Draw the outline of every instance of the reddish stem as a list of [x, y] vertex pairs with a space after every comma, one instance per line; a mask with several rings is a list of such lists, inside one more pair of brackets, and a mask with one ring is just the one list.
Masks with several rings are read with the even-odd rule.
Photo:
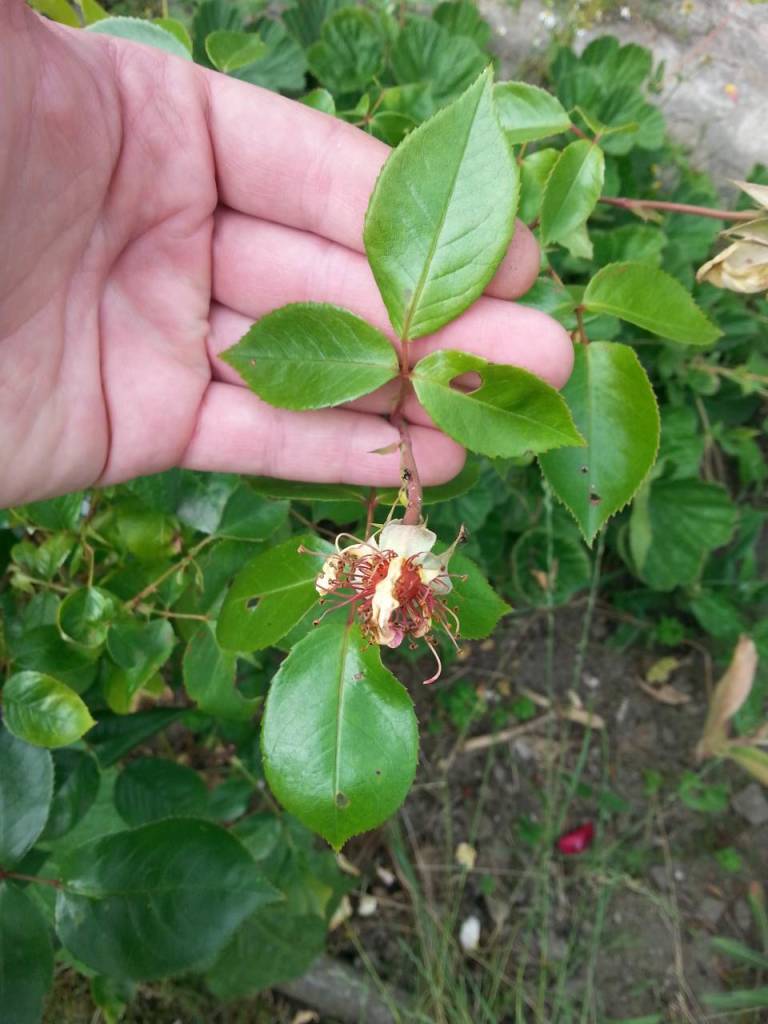
[[407, 525], [418, 525], [422, 518], [423, 493], [418, 470], [414, 456], [409, 428], [401, 411], [396, 411], [391, 418], [392, 423], [400, 431], [401, 475], [407, 498], [407, 506], [402, 522]]
[[710, 208], [696, 205], [659, 200], [637, 199], [622, 197], [600, 197], [599, 202], [632, 211], [635, 208], [652, 209], [666, 212], [688, 214], [722, 220], [735, 221], [750, 221], [761, 215], [758, 210], [741, 211], [732, 211]]
[[0, 869], [0, 880], [7, 879], [22, 881], [39, 884], [46, 884], [58, 889], [62, 888], [62, 884], [59, 880], [55, 879], [40, 877], [11, 871], [7, 871]]

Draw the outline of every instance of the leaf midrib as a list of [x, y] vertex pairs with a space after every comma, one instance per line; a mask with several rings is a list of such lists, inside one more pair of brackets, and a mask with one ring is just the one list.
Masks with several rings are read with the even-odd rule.
[[333, 776], [333, 790], [331, 797], [334, 810], [334, 826], [337, 837], [339, 830], [339, 813], [340, 809], [337, 803], [337, 796], [339, 789], [342, 723], [343, 719], [342, 711], [345, 688], [345, 670], [351, 639], [352, 622], [347, 622], [344, 632], [339, 664], [339, 672], [337, 684], [336, 733], [336, 739], [334, 753]]
[[487, 82], [487, 77], [478, 94], [478, 98], [470, 119], [459, 158], [456, 162], [448, 194], [428, 251], [421, 274], [404, 317], [401, 335], [402, 340], [408, 339], [412, 320], [426, 285], [429, 273], [448, 214], [449, 207], [453, 196], [461, 167], [466, 154], [468, 145], [478, 108], [486, 92]]

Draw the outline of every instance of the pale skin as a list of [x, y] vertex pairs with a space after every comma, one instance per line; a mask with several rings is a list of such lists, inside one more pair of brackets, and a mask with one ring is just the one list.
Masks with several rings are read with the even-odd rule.
[[[272, 409], [245, 388], [237, 375], [218, 358], [258, 317], [288, 301], [336, 302], [390, 334], [386, 314], [363, 252], [362, 227], [367, 200], [389, 149], [360, 130], [287, 99], [144, 47], [46, 23], [17, 0], [1, 0], [0, 13], [0, 131], [0, 508], [178, 466], [317, 481], [389, 486], [399, 482], [399, 455], [391, 447], [400, 435], [386, 417], [394, 404], [392, 387], [340, 409], [301, 413]], [[572, 341], [554, 320], [510, 301], [527, 291], [538, 273], [538, 249], [529, 231], [519, 224], [507, 254], [483, 299], [439, 333], [411, 344], [413, 359], [447, 346], [526, 368], [559, 388], [567, 380], [572, 364]], [[424, 485], [450, 480], [463, 466], [464, 450], [433, 427], [413, 396], [404, 404]]]

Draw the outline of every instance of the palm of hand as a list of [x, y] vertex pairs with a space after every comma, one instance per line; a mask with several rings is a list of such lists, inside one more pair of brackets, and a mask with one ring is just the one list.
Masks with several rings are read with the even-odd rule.
[[[49, 453], [45, 489], [49, 493], [166, 468], [179, 462], [190, 440], [210, 374], [205, 344], [211, 285], [211, 238], [217, 190], [200, 89], [183, 63], [168, 62], [165, 81], [157, 81], [158, 67], [141, 51], [126, 51], [119, 69], [124, 85], [120, 93], [107, 48], [84, 50], [84, 61], [62, 80], [55, 74], [60, 40], [45, 29], [52, 74], [36, 83], [36, 102], [51, 111], [48, 125], [17, 153], [16, 196], [9, 204], [35, 219], [25, 227], [23, 250], [15, 256], [18, 285], [3, 303], [4, 338], [0, 347], [0, 376], [10, 384], [10, 400], [1, 403], [3, 479], [13, 482], [11, 502], [36, 495], [40, 458]], [[176, 107], [170, 105], [166, 89], [177, 93]], [[30, 182], [28, 167], [39, 169]]]
[[[387, 389], [344, 408], [297, 414], [267, 407], [216, 357], [266, 311], [293, 300], [329, 301], [345, 306], [390, 333], [384, 308], [361, 250], [362, 218], [387, 148], [355, 129], [269, 93], [131, 44], [69, 30], [50, 29], [25, 11], [23, 32], [37, 34], [37, 46], [17, 47], [8, 72], [28, 102], [16, 127], [10, 171], [5, 176], [0, 232], [14, 241], [0, 314], [0, 506], [182, 465], [203, 469], [258, 473], [301, 479], [392, 485], [399, 477], [399, 455], [375, 453], [391, 446], [398, 433], [382, 415], [392, 408]], [[543, 314], [501, 300], [523, 293], [537, 274], [537, 249], [529, 233], [520, 227], [487, 297], [442, 331], [414, 346], [416, 359], [438, 347], [460, 347], [497, 361], [517, 363], [560, 386], [571, 370], [571, 342], [560, 327]], [[413, 398], [405, 406], [424, 483], [447, 480], [461, 468], [463, 451], [433, 427]]]

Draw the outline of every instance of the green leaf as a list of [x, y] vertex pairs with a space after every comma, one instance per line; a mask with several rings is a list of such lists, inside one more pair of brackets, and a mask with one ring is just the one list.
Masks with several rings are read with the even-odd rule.
[[398, 337], [415, 338], [431, 333], [459, 315], [483, 292], [507, 249], [513, 230], [517, 196], [517, 169], [493, 109], [491, 71], [482, 74], [460, 98], [410, 133], [385, 163], [370, 200], [364, 225], [364, 242], [372, 270]]
[[99, 721], [88, 736], [88, 741], [102, 767], [106, 768], [114, 764], [135, 747], [142, 743], [180, 718], [186, 713], [184, 708], [154, 708], [146, 711], [135, 712], [128, 716], [113, 714], [100, 713]]
[[[565, 445], [582, 445], [584, 440], [576, 429], [566, 403], [557, 391], [529, 372], [515, 367], [497, 365], [459, 351], [440, 350], [420, 361], [412, 371], [413, 384], [419, 400], [440, 428], [470, 450], [493, 457], [513, 458], [531, 452], [537, 453]], [[451, 386], [454, 380], [465, 373], [478, 373], [482, 379], [482, 386], [469, 393]]]
[[734, 761], [753, 776], [766, 787], [768, 787], [768, 752], [762, 750], [755, 746], [751, 746], [731, 743], [724, 755]]
[[539, 463], [554, 492], [574, 516], [589, 545], [604, 523], [631, 500], [652, 467], [658, 450], [660, 430], [658, 407], [648, 378], [633, 349], [621, 344], [594, 342], [576, 346], [574, 371], [562, 393], [586, 442], [583, 449], [562, 449], [542, 455]]
[[77, 16], [67, 0], [29, 0], [31, 7], [56, 22], [75, 28], [80, 28], [80, 22]]
[[218, 999], [230, 999], [242, 997], [303, 975], [325, 947], [326, 925], [322, 918], [314, 914], [290, 914], [283, 908], [267, 908], [252, 915], [240, 927], [206, 975], [207, 985]]
[[94, 651], [64, 641], [55, 625], [42, 625], [25, 631], [18, 637], [9, 638], [9, 648], [12, 654], [14, 671], [29, 669], [53, 675], [77, 693], [84, 693], [94, 681], [98, 665]]
[[9, 1024], [38, 1024], [42, 1018], [43, 1000], [53, 981], [53, 954], [50, 930], [39, 909], [25, 891], [8, 882], [0, 882], [0, 1005], [3, 1017]]
[[568, 145], [560, 154], [549, 175], [544, 190], [541, 208], [541, 236], [544, 244], [562, 242], [585, 223], [595, 206], [602, 190], [605, 166], [604, 156], [600, 147], [586, 140], [578, 140]]
[[729, 541], [736, 523], [737, 511], [724, 488], [697, 480], [662, 480], [654, 481], [639, 493], [632, 510], [629, 528], [629, 546], [633, 562], [640, 577], [654, 589], [664, 591], [695, 582], [700, 574], [707, 554]]
[[386, 40], [379, 22], [372, 12], [361, 7], [349, 6], [336, 12], [324, 22], [320, 39], [307, 50], [307, 60], [312, 74], [331, 91], [338, 94], [362, 92], [380, 72], [384, 64]]
[[494, 100], [499, 119], [509, 142], [513, 144], [524, 143], [560, 133], [568, 130], [570, 126], [570, 117], [555, 96], [543, 89], [523, 82], [506, 82], [497, 84], [494, 88]]
[[501, 618], [511, 610], [510, 606], [496, 594], [477, 565], [464, 555], [456, 553], [450, 561], [449, 570], [453, 577], [453, 590], [445, 599], [445, 603], [457, 614], [460, 624], [459, 636], [463, 639], [481, 639], [489, 636]]
[[428, 84], [437, 103], [441, 105], [451, 100], [468, 87], [490, 60], [469, 38], [453, 34], [435, 21], [419, 17], [410, 17], [399, 33], [391, 54], [391, 64], [397, 84]]
[[76, 530], [80, 520], [84, 496], [84, 492], [78, 491], [56, 498], [28, 504], [17, 508], [13, 511], [24, 520], [47, 530]]
[[27, 670], [11, 676], [5, 684], [2, 691], [5, 723], [7, 728], [20, 739], [38, 746], [49, 747], [65, 746], [76, 741], [95, 724], [86, 706], [79, 696], [67, 686], [50, 676], [34, 671]]
[[277, 892], [264, 880], [244, 846], [224, 829], [209, 822], [187, 819], [174, 819], [103, 837], [74, 850], [61, 865], [62, 888], [56, 898], [56, 928], [61, 941], [74, 956], [98, 972], [121, 979], [134, 980], [160, 978], [200, 966], [219, 951], [243, 921], [259, 907], [274, 901]]
[[237, 657], [235, 653], [222, 650], [217, 642], [214, 630], [210, 624], [205, 623], [197, 630], [188, 643], [183, 660], [183, 677], [186, 690], [190, 698], [195, 701], [200, 710], [217, 718], [246, 721], [251, 718], [261, 703], [261, 699], [246, 699], [236, 687], [236, 667]]
[[225, 505], [219, 525], [214, 532], [219, 536], [242, 540], [259, 541], [267, 540], [286, 521], [290, 507], [288, 502], [266, 500], [255, 492], [253, 488], [244, 483], [237, 487]]
[[299, 102], [328, 114], [335, 115], [336, 111], [335, 102], [333, 97], [329, 91], [323, 88], [315, 88], [299, 99]]
[[522, 596], [534, 607], [545, 607], [550, 601], [554, 605], [564, 604], [576, 593], [589, 585], [591, 574], [590, 559], [575, 529], [570, 532], [566, 529], [555, 529], [552, 541], [552, 561], [549, 563], [547, 533], [543, 527], [536, 527], [521, 534], [511, 551], [512, 579], [516, 592]]
[[58, 625], [65, 637], [88, 648], [98, 648], [103, 644], [112, 619], [116, 613], [118, 603], [116, 598], [107, 591], [97, 587], [90, 586], [76, 589], [62, 601], [58, 611]]
[[95, 0], [78, 0], [79, 6], [81, 7], [86, 25], [103, 19], [109, 17], [108, 12]]
[[600, 270], [589, 283], [583, 295], [583, 304], [588, 311], [611, 314], [664, 338], [691, 345], [709, 345], [719, 337], [721, 332], [701, 311], [685, 288], [676, 280], [662, 270], [644, 263], [626, 262], [608, 265]]
[[48, 816], [53, 790], [53, 762], [49, 752], [30, 745], [16, 738], [6, 729], [0, 727], [0, 865], [6, 869], [18, 862], [33, 845], [43, 831]]
[[205, 816], [208, 800], [208, 791], [201, 777], [190, 768], [167, 759], [151, 757], [142, 757], [129, 763], [118, 776], [114, 794], [115, 806], [121, 817], [131, 826], [139, 826], [162, 818]]
[[56, 840], [71, 831], [85, 816], [93, 805], [98, 793], [100, 781], [100, 774], [95, 759], [87, 752], [71, 749], [65, 749], [54, 752], [54, 792], [49, 814], [42, 837], [46, 841]]
[[449, 0], [443, 0], [434, 10], [432, 15], [434, 20], [453, 35], [465, 36], [470, 39], [481, 49], [485, 48], [490, 40], [492, 32], [491, 27], [480, 14], [475, 4], [464, 0], [457, 0], [453, 2]]
[[188, 61], [192, 59], [186, 47], [175, 35], [158, 25], [140, 18], [119, 16], [109, 16], [86, 26], [86, 31], [112, 36], [159, 49]]
[[342, 615], [316, 629], [293, 648], [273, 680], [267, 700], [262, 728], [262, 747], [265, 775], [272, 791], [289, 812], [326, 839], [337, 851], [354, 834], [376, 827], [393, 814], [405, 798], [414, 777], [418, 747], [417, 721], [408, 693], [382, 665], [378, 649], [366, 643], [356, 623], [347, 623]]
[[295, 0], [294, 4], [282, 11], [282, 18], [291, 33], [305, 49], [320, 38], [323, 24], [334, 12], [348, 4], [349, 0]]
[[207, 36], [205, 40], [205, 47], [208, 58], [216, 69], [225, 73], [239, 69], [264, 56], [268, 48], [258, 34], [241, 31], [218, 29]]
[[276, 91], [295, 93], [303, 90], [305, 86], [306, 61], [303, 51], [279, 21], [265, 18], [257, 22], [258, 33], [268, 48], [267, 53], [259, 59], [231, 73], [233, 77]]
[[180, 21], [174, 18], [159, 17], [153, 19], [153, 23], [164, 29], [176, 38], [191, 55], [193, 47], [192, 40], [186, 26]]
[[[540, 209], [546, 183], [551, 171], [559, 156], [558, 150], [546, 148], [527, 155], [521, 164], [520, 201], [518, 216], [523, 222], [530, 223], [540, 216]], [[549, 284], [555, 285], [550, 278], [539, 280], [546, 280]]]
[[398, 371], [398, 362], [394, 347], [384, 335], [352, 313], [325, 303], [295, 303], [280, 308], [260, 319], [237, 344], [221, 354], [221, 358], [236, 370], [252, 390], [271, 405], [296, 410], [313, 409], [337, 405], [369, 393], [395, 377]]
[[170, 656], [176, 641], [173, 628], [167, 620], [158, 619], [147, 622], [135, 619], [119, 621], [109, 629], [106, 646], [112, 660], [106, 664], [104, 686], [109, 706], [118, 713], [128, 713], [133, 697], [150, 682]]
[[321, 559], [308, 554], [300, 554], [297, 549], [303, 545], [316, 552], [331, 553], [331, 546], [313, 535], [295, 537], [251, 560], [235, 578], [224, 602], [219, 617], [216, 636], [220, 645], [227, 650], [247, 652], [267, 647], [277, 642], [295, 625], [299, 622], [319, 598], [314, 584], [322, 564]]

